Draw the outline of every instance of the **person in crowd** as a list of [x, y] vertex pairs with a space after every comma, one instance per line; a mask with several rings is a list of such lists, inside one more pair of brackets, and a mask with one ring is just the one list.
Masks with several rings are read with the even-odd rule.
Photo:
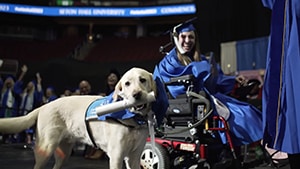
[[[4, 82], [1, 86], [0, 105], [0, 118], [13, 117], [19, 116], [18, 115], [18, 111], [19, 97], [18, 97], [22, 91], [22, 80], [27, 71], [27, 66], [25, 65], [23, 65], [21, 69], [21, 73], [18, 78], [16, 82], [15, 83], [14, 76], [11, 75], [6, 78]], [[5, 142], [9, 142], [13, 141], [11, 135], [3, 135], [2, 141]]]
[[63, 94], [60, 95], [60, 97], [62, 97], [71, 96], [72, 94], [72, 90], [71, 90], [67, 88], [66, 88], [63, 93]]
[[[106, 77], [106, 86], [104, 92], [100, 92], [100, 95], [103, 96], [107, 96], [113, 92], [115, 88], [115, 86], [120, 79], [120, 73], [115, 69], [111, 69], [107, 76]], [[85, 158], [92, 159], [98, 159], [102, 157], [104, 153], [101, 149], [96, 149], [92, 147], [87, 147], [87, 151], [85, 155]]]
[[4, 117], [8, 117], [17, 116], [18, 114], [17, 112], [18, 108], [18, 104], [16, 96], [20, 94], [22, 90], [22, 80], [27, 71], [27, 66], [25, 65], [23, 65], [21, 69], [21, 73], [16, 82], [15, 81], [13, 76], [8, 76], [1, 87], [1, 94], [0, 99], [1, 97], [0, 108], [0, 118]]
[[[42, 83], [41, 85], [42, 79], [39, 73], [36, 73], [36, 80], [29, 81], [21, 94], [21, 101], [19, 109], [20, 110], [19, 113], [21, 115], [26, 115], [32, 111], [34, 109], [42, 105], [43, 103], [43, 96]], [[31, 127], [25, 131], [25, 136], [26, 134], [25, 140], [27, 145], [25, 145], [26, 147], [24, 148], [27, 148], [27, 146], [31, 147], [33, 144], [34, 131], [34, 127]]]
[[45, 95], [43, 98], [43, 102], [44, 104], [52, 101], [56, 99], [57, 99], [57, 95], [56, 95], [54, 87], [50, 86], [46, 88]]
[[[94, 147], [86, 145], [85, 148], [84, 157], [88, 159], [98, 159], [102, 157], [104, 153], [102, 150], [96, 149]], [[94, 95], [96, 94], [92, 92], [92, 89], [90, 84], [89, 81], [85, 80], [82, 80], [79, 84], [79, 94], [82, 95]]]
[[[193, 88], [197, 91], [204, 90], [211, 98], [213, 97], [217, 99], [226, 106], [230, 112], [229, 117], [227, 120], [232, 134], [232, 140], [235, 146], [238, 146], [253, 143], [261, 140], [263, 136], [262, 129], [262, 116], [260, 111], [253, 106], [228, 96], [236, 83], [246, 83], [245, 79], [241, 76], [228, 76], [224, 75], [219, 65], [215, 63], [214, 59], [208, 60], [201, 54], [199, 40], [195, 27], [191, 22], [187, 22], [175, 26], [172, 31], [172, 36], [175, 47], [169, 51], [163, 59], [155, 66], [154, 73], [154, 77], [160, 78], [162, 82], [168, 82], [170, 78], [190, 74], [194, 75], [196, 84]], [[186, 92], [185, 86], [176, 85], [178, 86], [168, 86], [168, 90], [172, 97], [176, 98], [178, 96]], [[226, 141], [224, 133], [219, 133], [224, 143], [226, 143]], [[215, 108], [214, 113], [218, 113]], [[213, 106], [217, 106], [215, 103]]]
[[120, 79], [120, 77], [121, 77], [119, 72], [117, 71], [119, 70], [113, 69], [112, 68], [106, 77], [106, 84], [105, 91], [100, 93], [100, 95], [105, 96], [109, 95], [110, 94], [114, 91], [115, 87], [115, 86]]
[[78, 88], [74, 89], [74, 90], [71, 95], [80, 95], [80, 90], [81, 89]]
[[[107, 76], [106, 77], [106, 84], [105, 91], [100, 93], [101, 96], [107, 96], [111, 94], [114, 90], [116, 85], [120, 79], [120, 73], [115, 69], [111, 69]], [[103, 151], [99, 149], [95, 149], [91, 147], [89, 150], [89, 154], [88, 152], [85, 157], [91, 159], [97, 159], [101, 158], [104, 153]]]
[[291, 169], [296, 169], [300, 168], [300, 122], [300, 97], [299, 93], [300, 79], [299, 75], [300, 63], [300, 34], [300, 1], [296, 0], [262, 0], [263, 5], [272, 10], [268, 52], [267, 57], [266, 67], [263, 91], [263, 114], [264, 144], [271, 148], [287, 153]]
[[79, 84], [79, 94], [82, 95], [89, 95], [93, 94], [92, 91], [90, 83], [86, 80], [82, 80]]

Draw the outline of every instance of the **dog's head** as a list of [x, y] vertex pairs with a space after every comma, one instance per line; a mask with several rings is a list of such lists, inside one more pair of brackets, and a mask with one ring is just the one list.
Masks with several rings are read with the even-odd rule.
[[[134, 99], [138, 101], [146, 98], [148, 93], [154, 91], [155, 94], [156, 92], [156, 84], [154, 80], [153, 79], [152, 73], [140, 68], [132, 68], [123, 75], [115, 87], [115, 91], [113, 97], [115, 101], [120, 97], [124, 99]], [[151, 103], [146, 103], [148, 104], [139, 105], [130, 109], [130, 111], [143, 115], [146, 115], [151, 109]]]

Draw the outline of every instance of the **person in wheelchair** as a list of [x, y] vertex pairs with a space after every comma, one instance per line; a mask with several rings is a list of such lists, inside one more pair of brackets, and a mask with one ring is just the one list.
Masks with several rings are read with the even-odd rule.
[[[224, 75], [219, 65], [215, 63], [213, 59], [210, 62], [205, 56], [200, 53], [200, 47], [197, 33], [195, 28], [191, 22], [180, 24], [174, 27], [171, 33], [172, 40], [175, 45], [155, 67], [153, 74], [155, 78], [159, 78], [163, 82], [169, 82], [171, 77], [177, 77], [190, 74], [194, 76], [197, 86], [195, 86], [195, 90], [204, 90], [209, 97], [216, 98], [226, 106], [230, 112], [230, 114], [226, 120], [228, 122], [232, 135], [232, 139], [235, 146], [246, 145], [261, 140], [263, 136], [262, 123], [262, 114], [257, 108], [247, 103], [239, 101], [229, 96], [236, 82], [243, 83], [245, 82], [244, 78], [240, 77]], [[186, 90], [185, 86], [175, 85], [177, 86], [167, 86], [168, 90], [174, 99], [180, 95], [185, 94]], [[220, 133], [220, 135], [224, 144], [226, 143], [226, 138], [224, 133]], [[217, 115], [216, 108], [213, 113]]]

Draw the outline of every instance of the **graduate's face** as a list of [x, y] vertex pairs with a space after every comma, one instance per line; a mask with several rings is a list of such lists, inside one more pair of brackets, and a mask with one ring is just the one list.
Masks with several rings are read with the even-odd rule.
[[183, 32], [179, 34], [179, 38], [178, 40], [179, 44], [181, 47], [185, 52], [185, 53], [189, 52], [194, 48], [195, 44], [195, 32], [193, 31], [189, 31], [191, 32]]

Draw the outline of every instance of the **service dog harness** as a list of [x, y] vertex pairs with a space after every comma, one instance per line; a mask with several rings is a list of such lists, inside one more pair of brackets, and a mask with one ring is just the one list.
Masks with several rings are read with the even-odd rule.
[[[88, 106], [85, 117], [85, 122], [88, 134], [89, 137], [94, 146], [94, 147], [98, 148], [93, 137], [91, 128], [90, 127], [89, 121], [93, 120], [97, 120], [102, 121], [110, 119], [123, 125], [130, 128], [136, 128], [141, 127], [147, 125], [147, 116], [144, 116], [131, 112], [127, 109], [120, 111], [103, 115], [99, 116], [97, 116], [96, 108], [113, 102], [112, 93], [111, 95], [101, 98], [98, 99], [94, 101]], [[97, 117], [96, 119], [94, 118]]]
[[[94, 146], [94, 147], [98, 147], [97, 146], [94, 139], [93, 138], [91, 129], [89, 123], [90, 120], [93, 119], [100, 120], [101, 121], [111, 119], [121, 124], [131, 128], [136, 128], [146, 126], [147, 124], [148, 117], [144, 116], [131, 112], [127, 109], [120, 111], [103, 115], [99, 116], [97, 116], [96, 107], [101, 106], [112, 103], [113, 101], [113, 93], [109, 94], [111, 95], [101, 98], [100, 98], [91, 103], [87, 109], [85, 122], [88, 134], [90, 139]], [[155, 78], [154, 80], [156, 84], [156, 99], [151, 105], [152, 110], [154, 113], [157, 125], [161, 125], [167, 109], [169, 105], [168, 101], [168, 97], [165, 90], [164, 86], [160, 80], [159, 78]]]

